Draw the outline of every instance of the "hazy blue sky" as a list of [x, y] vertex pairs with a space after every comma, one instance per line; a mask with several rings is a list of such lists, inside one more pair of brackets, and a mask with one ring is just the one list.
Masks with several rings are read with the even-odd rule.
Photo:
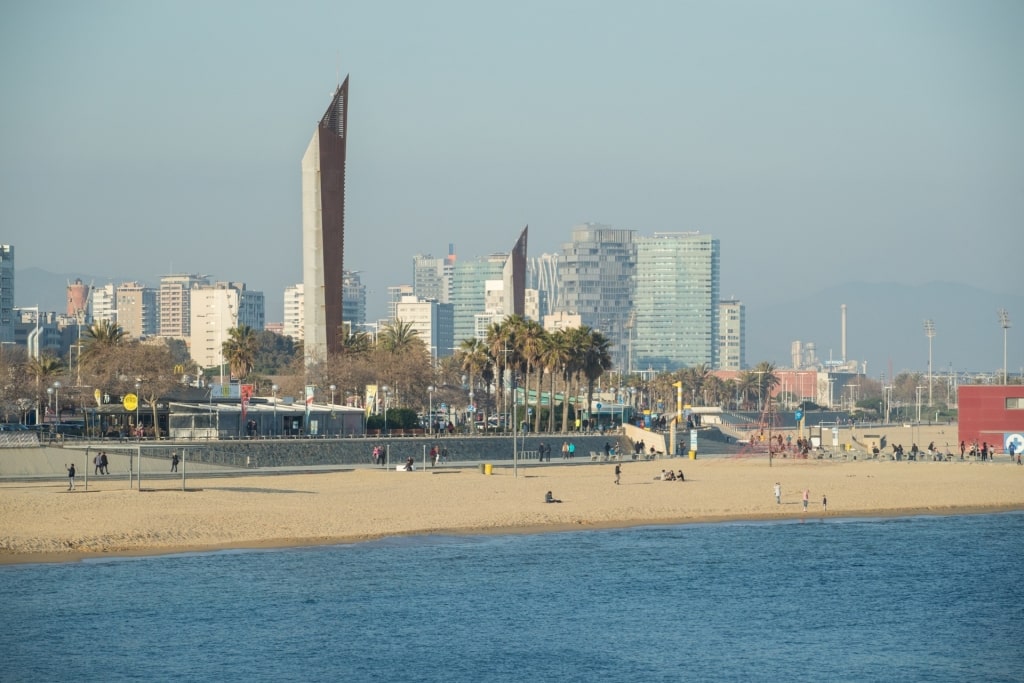
[[281, 320], [281, 289], [301, 279], [300, 158], [339, 78], [351, 74], [346, 267], [361, 271], [370, 291], [370, 317], [381, 315], [385, 287], [410, 280], [413, 253], [444, 254], [450, 241], [463, 259], [509, 249], [524, 224], [530, 224], [529, 254], [557, 250], [575, 224], [591, 220], [641, 232], [702, 230], [722, 240], [722, 296], [740, 296], [751, 308], [845, 281], [923, 283], [938, 279], [1018, 294], [1024, 236], [1024, 3], [1013, 1], [595, 2], [42, 2], [15, 0], [0, 5], [0, 241], [16, 244], [17, 267], [130, 276], [154, 283], [167, 272], [196, 272], [247, 283], [267, 294], [269, 322]]

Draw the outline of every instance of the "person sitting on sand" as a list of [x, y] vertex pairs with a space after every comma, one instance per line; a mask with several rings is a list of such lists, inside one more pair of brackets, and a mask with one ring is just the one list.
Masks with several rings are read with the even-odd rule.
[[683, 470], [679, 470], [676, 479], [679, 481], [685, 481], [685, 477], [682, 471]]
[[414, 460], [412, 457], [408, 457], [406, 461], [405, 466], [405, 471], [413, 471], [414, 465]]
[[676, 478], [674, 472], [668, 469], [662, 477], [663, 481], [674, 481]]
[[553, 497], [552, 491], [548, 491], [545, 495], [545, 503], [561, 503], [562, 501]]

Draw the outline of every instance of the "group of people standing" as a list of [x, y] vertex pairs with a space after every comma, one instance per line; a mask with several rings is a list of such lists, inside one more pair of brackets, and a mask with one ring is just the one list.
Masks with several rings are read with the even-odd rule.
[[438, 462], [443, 463], [447, 463], [448, 459], [448, 450], [446, 446], [439, 448], [436, 444], [431, 447], [429, 454], [430, 456], [431, 467], [435, 466]]
[[94, 475], [109, 475], [108, 462], [108, 457], [105, 451], [99, 451], [94, 457], [93, 461], [94, 467]]
[[[807, 513], [810, 499], [810, 492], [808, 488], [805, 488], [802, 493], [801, 500], [803, 511]], [[782, 491], [780, 482], [774, 482], [773, 491], [777, 504], [781, 504]], [[822, 503], [823, 512], [827, 510], [827, 496], [823, 496]]]

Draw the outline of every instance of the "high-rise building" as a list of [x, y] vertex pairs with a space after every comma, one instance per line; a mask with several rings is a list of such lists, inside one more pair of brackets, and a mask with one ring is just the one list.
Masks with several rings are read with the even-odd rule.
[[551, 311], [552, 307], [557, 303], [559, 290], [558, 281], [558, 270], [559, 254], [544, 254], [528, 259], [527, 280], [527, 288], [538, 289], [540, 293], [538, 300], [543, 307], [537, 320], [540, 320]]
[[155, 335], [157, 331], [157, 290], [137, 282], [126, 282], [116, 287], [115, 294], [117, 317], [117, 323], [127, 337], [139, 339]]
[[159, 293], [159, 336], [181, 339], [187, 339], [191, 336], [190, 325], [191, 320], [190, 307], [190, 297], [191, 291], [194, 287], [209, 285], [209, 280], [207, 276], [188, 274], [174, 274], [161, 277]]
[[387, 315], [389, 322], [398, 319], [398, 314], [397, 307], [400, 302], [410, 297], [415, 301], [414, 289], [413, 285], [405, 284], [400, 285], [387, 286], [387, 294], [388, 298], [387, 305]]
[[472, 260], [459, 260], [455, 265], [452, 281], [450, 302], [453, 306], [455, 347], [467, 339], [480, 338], [475, 317], [486, 312], [487, 280], [502, 281], [504, 268], [509, 255], [500, 253]]
[[190, 320], [191, 335], [189, 348], [191, 359], [203, 368], [223, 366], [224, 358], [222, 348], [223, 342], [229, 339], [228, 330], [238, 325], [239, 302], [241, 291], [224, 283], [217, 283], [214, 285], [199, 287], [191, 291]]
[[111, 283], [98, 287], [92, 287], [89, 299], [89, 318], [93, 323], [103, 321], [111, 323], [117, 323], [117, 312], [115, 286]]
[[434, 300], [423, 300], [413, 296], [405, 296], [396, 305], [395, 312], [396, 318], [409, 325], [428, 348], [432, 359], [453, 355], [454, 340], [453, 309], [451, 304], [441, 303]]
[[432, 299], [442, 303], [449, 303], [451, 282], [455, 261], [455, 255], [450, 244], [450, 253], [444, 258], [435, 258], [428, 254], [418, 254], [414, 256], [413, 261], [414, 272], [413, 285], [415, 296], [424, 300]]
[[530, 320], [541, 322], [548, 311], [546, 292], [533, 288], [527, 288], [525, 291], [525, 306], [524, 317]]
[[262, 291], [247, 290], [245, 283], [230, 283], [230, 286], [234, 287], [240, 291], [239, 298], [239, 310], [237, 318], [237, 326], [245, 325], [257, 332], [264, 330], [265, 320], [265, 297]]
[[305, 356], [307, 365], [326, 359], [327, 354], [340, 350], [342, 341], [345, 190], [345, 173], [347, 130], [347, 113], [349, 82], [348, 76], [336, 90], [330, 104], [315, 130], [302, 160], [303, 273], [304, 293]]
[[521, 317], [525, 316], [525, 300], [528, 226], [525, 226], [515, 243], [503, 267], [503, 285], [504, 299], [501, 313], [505, 315], [517, 315]]
[[343, 279], [343, 308], [348, 335], [363, 327], [366, 321], [366, 286], [362, 283], [358, 271], [345, 271]]
[[640, 370], [668, 371], [704, 364], [710, 369], [718, 367], [719, 242], [710, 235], [694, 232], [666, 233], [636, 238], [636, 264], [633, 300], [635, 308], [635, 327], [633, 331], [632, 354], [634, 367]]
[[745, 305], [737, 299], [721, 300], [719, 306], [718, 328], [719, 362], [718, 369], [727, 370], [741, 370], [746, 367], [745, 352]]
[[299, 341], [303, 339], [304, 329], [304, 286], [302, 282], [285, 288], [284, 292], [283, 315], [283, 335], [290, 337], [294, 340]]
[[573, 228], [571, 242], [564, 244], [558, 264], [559, 281], [558, 302], [553, 311], [580, 315], [583, 324], [600, 332], [609, 340], [612, 359], [616, 368], [623, 368], [626, 362], [627, 348], [626, 324], [632, 310], [632, 282], [635, 260], [633, 231], [612, 228], [604, 225], [588, 223]]
[[15, 253], [13, 245], [0, 244], [0, 342], [13, 342], [15, 337], [15, 329], [16, 321], [14, 311], [14, 291], [15, 281], [14, 258]]

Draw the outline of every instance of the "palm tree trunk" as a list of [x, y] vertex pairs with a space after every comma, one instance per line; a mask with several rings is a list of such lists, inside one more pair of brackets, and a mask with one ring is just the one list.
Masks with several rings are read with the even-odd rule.
[[566, 434], [568, 430], [568, 420], [569, 398], [570, 390], [569, 392], [570, 378], [563, 368], [563, 393], [562, 416], [561, 433]]
[[551, 372], [550, 382], [549, 405], [548, 428], [548, 434], [554, 434], [554, 424], [555, 406], [554, 402], [555, 392], [555, 373]]
[[542, 393], [543, 369], [543, 365], [538, 364], [537, 369], [536, 394], [534, 408], [535, 412], [534, 417], [534, 433], [540, 433], [541, 415], [541, 408], [542, 402], [541, 397]]

